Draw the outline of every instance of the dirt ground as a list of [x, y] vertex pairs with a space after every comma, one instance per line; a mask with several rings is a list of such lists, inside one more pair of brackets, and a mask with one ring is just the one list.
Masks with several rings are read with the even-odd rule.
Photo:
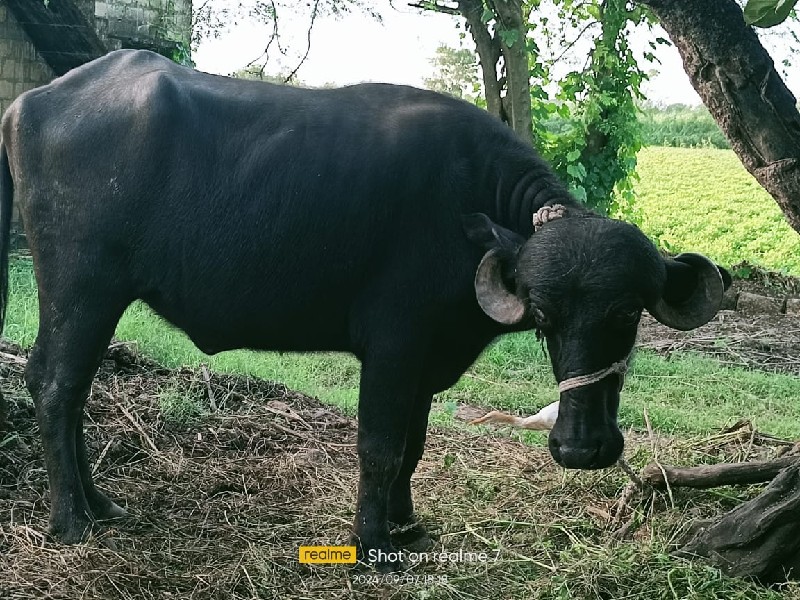
[[[38, 598], [198, 599], [419, 597], [428, 598], [543, 597], [541, 581], [557, 572], [558, 555], [546, 549], [574, 541], [574, 535], [610, 540], [621, 528], [629, 535], [651, 535], [646, 523], [630, 527], [613, 516], [613, 508], [628, 479], [618, 470], [569, 474], [556, 467], [544, 448], [532, 448], [507, 437], [480, 435], [465, 428], [431, 429], [426, 453], [414, 481], [420, 515], [441, 548], [487, 551], [502, 545], [505, 559], [476, 565], [418, 565], [410, 573], [423, 579], [403, 588], [367, 585], [345, 567], [307, 567], [296, 562], [299, 545], [347, 543], [357, 478], [354, 420], [279, 384], [240, 377], [211, 374], [202, 369], [170, 371], [116, 344], [103, 363], [87, 406], [87, 438], [98, 484], [129, 511], [132, 517], [111, 525], [106, 536], [114, 540], [114, 549], [105, 546], [103, 537], [75, 547], [64, 547], [47, 538], [47, 486], [32, 406], [22, 384], [25, 353], [9, 345], [0, 349], [0, 378], [9, 408], [8, 423], [0, 423], [0, 598], [23, 600]], [[751, 317], [725, 312], [700, 332], [678, 333], [645, 319], [639, 344], [662, 353], [690, 350], [708, 354], [726, 363], [797, 374], [800, 362], [800, 321], [785, 317]], [[203, 416], [178, 423], [165, 421], [158, 400], [170, 394], [193, 398], [204, 408]], [[729, 435], [725, 453], [742, 458], [738, 434]], [[528, 543], [532, 537], [547, 542], [533, 555]], [[716, 505], [692, 510], [714, 514]], [[778, 446], [758, 449], [766, 457]]]
[[638, 347], [650, 349], [665, 355], [675, 352], [695, 352], [712, 357], [727, 365], [756, 369], [793, 375], [800, 375], [800, 318], [783, 315], [748, 315], [733, 311], [720, 311], [715, 319], [701, 328], [686, 332], [677, 331], [664, 326], [645, 313], [639, 330]]
[[[722, 309], [711, 322], [698, 329], [686, 332], [677, 331], [662, 325], [645, 313], [642, 320], [637, 341], [637, 347], [650, 349], [665, 356], [675, 352], [695, 352], [712, 357], [724, 364], [800, 376], [800, 318], [779, 314], [750, 314]], [[741, 263], [733, 266], [732, 271], [747, 268], [750, 278], [734, 280], [734, 290], [775, 298], [800, 297], [800, 279]]]

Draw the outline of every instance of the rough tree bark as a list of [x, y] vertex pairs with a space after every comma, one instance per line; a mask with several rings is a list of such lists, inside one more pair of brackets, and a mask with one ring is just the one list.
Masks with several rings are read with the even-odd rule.
[[685, 558], [701, 556], [730, 576], [755, 578], [763, 583], [783, 582], [788, 577], [796, 579], [800, 568], [800, 521], [797, 517], [800, 512], [800, 464], [783, 470], [760, 495], [723, 516], [718, 522], [697, 532], [693, 539], [676, 554]]
[[746, 168], [777, 202], [793, 228], [800, 233], [800, 114], [797, 108], [797, 101], [774, 68], [774, 64], [753, 30], [745, 24], [742, 11], [734, 0], [638, 0], [651, 9], [678, 49], [693, 86], [730, 141], [732, 147]]
[[489, 4], [503, 30], [513, 34], [512, 43], [506, 43], [501, 35], [495, 34], [499, 40], [504, 59], [507, 93], [503, 101], [504, 110], [509, 124], [514, 130], [531, 144], [533, 144], [532, 109], [530, 90], [530, 73], [529, 54], [527, 46], [527, 31], [526, 18], [523, 12], [521, 0], [490, 0]]

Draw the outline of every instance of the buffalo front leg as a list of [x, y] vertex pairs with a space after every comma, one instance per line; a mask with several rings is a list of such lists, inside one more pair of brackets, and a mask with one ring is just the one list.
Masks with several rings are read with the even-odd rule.
[[363, 360], [358, 415], [358, 449], [360, 473], [354, 528], [354, 534], [362, 560], [376, 565], [380, 570], [387, 571], [401, 569], [402, 565], [390, 540], [388, 509], [390, 488], [400, 472], [403, 464], [407, 429], [413, 409], [416, 383], [415, 370], [411, 365], [414, 357], [384, 355], [379, 357], [373, 355]]
[[424, 451], [429, 413], [432, 399], [432, 394], [421, 394], [416, 399], [410, 417], [407, 429], [403, 459], [397, 475], [390, 489], [389, 498], [388, 518], [391, 526], [396, 527], [391, 539], [395, 544], [409, 549], [422, 550], [430, 545], [430, 540], [423, 525], [416, 521], [413, 505], [411, 489], [411, 478]]

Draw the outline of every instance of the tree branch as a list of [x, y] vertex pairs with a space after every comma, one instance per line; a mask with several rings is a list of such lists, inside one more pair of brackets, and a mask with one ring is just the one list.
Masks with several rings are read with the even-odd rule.
[[735, 463], [725, 463], [710, 465], [703, 465], [692, 467], [677, 467], [652, 463], [647, 465], [642, 471], [641, 475], [642, 481], [657, 488], [666, 488], [667, 482], [674, 487], [710, 488], [726, 485], [744, 485], [769, 481], [785, 468], [800, 463], [800, 458], [793, 456], [770, 461]]
[[451, 7], [437, 3], [439, 2], [426, 1], [422, 1], [408, 4], [409, 7], [452, 15], [455, 16], [462, 16], [457, 7]]
[[307, 31], [307, 43], [304, 55], [295, 67], [285, 79], [285, 83], [289, 83], [307, 59], [310, 52], [311, 44], [311, 36], [315, 21], [318, 15], [320, 0], [315, 0], [314, 6], [312, 12], [311, 17]]

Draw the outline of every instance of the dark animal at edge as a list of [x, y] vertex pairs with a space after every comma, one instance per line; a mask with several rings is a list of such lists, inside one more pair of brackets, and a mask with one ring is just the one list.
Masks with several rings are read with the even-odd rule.
[[[665, 260], [635, 226], [596, 215], [576, 201], [539, 156], [500, 121], [468, 103], [410, 87], [368, 83], [339, 89], [307, 90], [215, 76], [185, 68], [148, 51], [116, 51], [18, 97], [2, 118], [0, 221], [3, 315], [7, 301], [8, 251], [12, 198], [16, 199], [32, 255], [39, 294], [40, 326], [25, 373], [40, 427], [51, 495], [50, 533], [68, 544], [84, 540], [98, 522], [126, 512], [94, 486], [81, 421], [89, 387], [122, 313], [134, 300], [141, 299], [209, 354], [236, 348], [293, 351], [347, 351], [361, 360], [357, 450], [361, 466], [353, 533], [363, 556], [373, 550], [394, 551], [389, 524], [411, 526], [404, 542], [426, 539], [413, 511], [410, 479], [423, 452], [432, 395], [453, 385], [492, 340], [508, 331], [535, 330], [545, 338], [556, 380], [597, 371], [630, 355], [643, 308], [667, 325], [684, 330], [702, 325], [715, 315], [730, 276], [696, 253]], [[613, 465], [624, 448], [617, 421], [621, 376], [615, 374], [561, 395], [559, 417], [548, 439], [554, 461], [568, 468], [594, 469]], [[566, 214], [533, 232], [532, 214], [555, 203], [566, 207]]]

